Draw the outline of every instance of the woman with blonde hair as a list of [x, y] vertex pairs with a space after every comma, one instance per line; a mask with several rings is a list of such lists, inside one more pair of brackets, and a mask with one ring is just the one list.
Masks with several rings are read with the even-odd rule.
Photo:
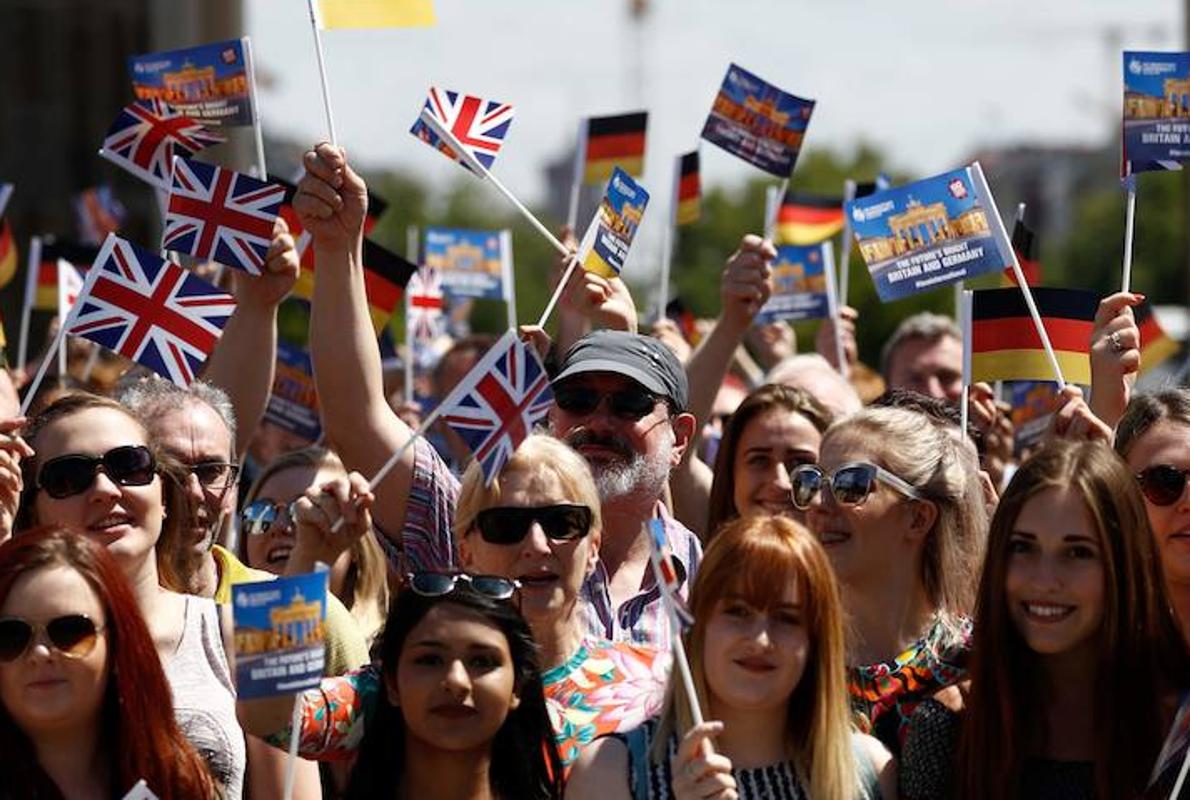
[[833, 800], [895, 796], [895, 774], [890, 755], [874, 738], [852, 732], [846, 692], [843, 612], [833, 570], [822, 548], [801, 525], [784, 517], [748, 516], [726, 524], [709, 545], [691, 593], [693, 625], [684, 637], [698, 703], [710, 722], [694, 726], [690, 699], [680, 680], [672, 679], [662, 716], [630, 732], [601, 739], [585, 751], [571, 773], [568, 800], [721, 797]]
[[[269, 464], [256, 478], [247, 493], [241, 515], [240, 557], [243, 562], [254, 568], [280, 574], [313, 570], [315, 565], [297, 545], [289, 507], [312, 486], [320, 486], [333, 479], [346, 476], [347, 472], [338, 456], [331, 450], [316, 445], [282, 455]], [[349, 611], [368, 643], [375, 639], [383, 625], [389, 603], [387, 563], [374, 531], [368, 531], [358, 538], [330, 564], [330, 589]], [[296, 558], [298, 563], [290, 564], [291, 558]]]
[[954, 426], [909, 408], [868, 408], [832, 426], [823, 437], [819, 464], [796, 467], [792, 476], [794, 505], [807, 511], [807, 524], [825, 548], [841, 583], [843, 602], [852, 627], [847, 656], [851, 669], [850, 692], [858, 723], [897, 755], [911, 711], [922, 699], [962, 678], [970, 634], [969, 618], [986, 530], [986, 511], [974, 449], [965, 444]]

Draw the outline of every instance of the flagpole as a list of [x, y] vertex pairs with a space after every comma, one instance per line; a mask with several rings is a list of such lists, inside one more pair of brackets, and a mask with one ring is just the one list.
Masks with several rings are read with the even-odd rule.
[[30, 244], [27, 262], [27, 270], [25, 292], [25, 300], [22, 311], [19, 334], [17, 368], [24, 371], [27, 361], [27, 348], [32, 309], [35, 300], [37, 282], [40, 269], [40, 261], [42, 249], [42, 237], [34, 235], [30, 239]]
[[316, 8], [316, 0], [307, 0], [310, 20], [313, 32], [323, 100], [330, 144], [337, 147], [337, 141], [331, 105], [323, 44], [321, 34], [321, 29]]
[[[837, 266], [839, 277], [838, 281], [839, 293], [838, 301], [841, 306], [847, 304], [849, 295], [849, 268], [852, 243], [850, 216], [845, 212], [843, 216], [843, 224], [842, 237], [840, 245], [840, 260]], [[844, 186], [844, 209], [846, 202], [856, 199], [857, 183], [851, 179], [845, 179]]]
[[683, 687], [688, 698], [692, 720], [695, 726], [703, 724], [704, 719], [681, 634], [682, 627], [680, 618], [666, 587], [666, 582], [660, 566], [660, 554], [651, 531], [647, 531], [650, 543], [650, 563], [656, 585], [660, 591], [660, 597], [670, 622], [673, 655]]
[[579, 264], [579, 260], [576, 254], [568, 254], [568, 265], [559, 283], [537, 323], [537, 327], [545, 328], [544, 327], [567, 284], [574, 270]]
[[969, 423], [969, 390], [972, 374], [972, 323], [973, 292], [965, 289], [960, 295], [958, 311], [960, 329], [963, 340], [962, 367], [962, 375], [963, 379], [960, 403], [960, 428], [962, 436], [966, 437]]
[[1131, 173], [1125, 178], [1126, 190], [1126, 213], [1122, 279], [1122, 292], [1130, 292], [1132, 266], [1136, 200], [1136, 175]]
[[507, 310], [508, 328], [515, 331], [518, 326], [514, 267], [512, 255], [512, 235], [510, 229], [504, 229], [500, 231], [501, 266]]
[[487, 178], [497, 190], [501, 192], [535, 229], [563, 256], [570, 256], [570, 250], [514, 196], [482, 163], [466, 150], [454, 135], [427, 109], [423, 109], [419, 117], [466, 165], [482, 179]]
[[674, 240], [676, 236], [678, 207], [680, 199], [680, 186], [682, 174], [682, 155], [675, 157], [672, 199], [668, 224], [663, 233], [661, 272], [658, 300], [658, 320], [664, 319], [668, 298], [668, 288], [670, 279]]
[[[407, 290], [403, 295], [403, 300], [405, 316], [405, 327], [404, 391], [406, 403], [414, 403], [414, 355], [412, 309], [410, 294]], [[408, 225], [406, 232], [406, 258], [415, 265], [419, 265], [418, 228], [413, 225]]]
[[577, 215], [582, 183], [585, 145], [588, 122], [584, 117], [580, 122], [580, 126], [577, 138], [573, 173], [568, 206], [567, 225], [573, 232], [577, 224]]
[[1024, 275], [1015, 249], [1011, 246], [999, 215], [995, 213], [995, 201], [978, 162], [974, 162], [967, 172], [978, 185], [984, 198], [986, 198], [998, 229], [998, 241], [1008, 245], [1007, 249], [1012, 259], [1011, 265], [1017, 282], [1031, 316], [1048, 359], [1055, 374], [1056, 381], [1060, 389], [1065, 388], [1066, 383], [1049, 337], [1037, 308], [1030, 288]]
[[253, 58], [250, 39], [247, 35], [241, 39], [245, 59], [245, 63], [249, 84], [252, 102], [253, 125], [256, 153], [256, 166], [260, 180], [267, 180], [267, 173], [262, 128], [257, 97], [257, 89]]
[[51, 347], [46, 351], [39, 368], [33, 380], [28, 386], [19, 411], [19, 416], [25, 416], [45, 376], [49, 366], [55, 359], [55, 354], [60, 346], [65, 334], [66, 323], [61, 323]]
[[297, 753], [301, 735], [302, 707], [302, 693], [294, 694], [294, 703], [290, 728], [290, 739], [287, 751], [283, 788], [283, 800], [291, 800], [293, 794], [296, 772]]
[[776, 231], [777, 221], [780, 211], [781, 205], [788, 190], [789, 178], [785, 177], [778, 185], [777, 190], [777, 199], [774, 205], [774, 209], [766, 215], [765, 226], [765, 238], [772, 243]]
[[826, 284], [828, 307], [828, 314], [833, 322], [833, 335], [839, 374], [846, 379], [849, 377], [849, 366], [846, 359], [846, 354], [841, 329], [841, 315], [834, 278], [833, 252], [828, 240], [820, 245], [823, 261], [823, 272]]

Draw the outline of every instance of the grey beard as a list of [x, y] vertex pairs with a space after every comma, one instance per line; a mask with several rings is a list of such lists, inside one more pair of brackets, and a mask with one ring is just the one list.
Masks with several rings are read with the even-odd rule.
[[655, 499], [659, 498], [669, 476], [670, 468], [669, 462], [672, 449], [671, 445], [653, 454], [652, 458], [641, 454], [635, 454], [629, 462], [609, 463], [598, 466], [591, 464], [597, 489], [602, 504], [633, 496]]

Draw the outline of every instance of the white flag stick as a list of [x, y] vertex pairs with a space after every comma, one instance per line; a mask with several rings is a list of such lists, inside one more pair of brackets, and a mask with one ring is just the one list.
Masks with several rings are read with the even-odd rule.
[[663, 238], [660, 282], [658, 296], [658, 320], [665, 318], [665, 313], [668, 300], [668, 292], [674, 244], [677, 232], [677, 220], [682, 172], [682, 155], [675, 157], [673, 187], [669, 220]]
[[781, 206], [788, 189], [789, 182], [789, 178], [785, 177], [779, 184], [777, 188], [776, 201], [773, 205], [773, 207], [766, 216], [765, 225], [765, 240], [773, 241], [776, 229]]
[[508, 328], [515, 331], [518, 326], [514, 267], [512, 251], [512, 235], [510, 229], [502, 229], [499, 235], [502, 278], [506, 303]]
[[1186, 781], [1188, 773], [1190, 770], [1190, 747], [1187, 747], [1186, 753], [1183, 759], [1181, 767], [1171, 794], [1169, 796], [1169, 800], [1179, 800], [1181, 791]]
[[261, 180], [267, 180], [267, 172], [264, 148], [262, 127], [257, 96], [257, 88], [250, 38], [246, 36], [241, 39], [245, 59], [245, 63], [252, 105], [253, 125], [256, 153], [256, 161], [257, 177]]
[[1133, 252], [1134, 231], [1136, 203], [1136, 176], [1130, 174], [1126, 180], [1127, 189], [1126, 200], [1126, 211], [1125, 232], [1121, 291], [1130, 292]]
[[567, 256], [571, 253], [562, 242], [542, 223], [477, 159], [468, 151], [463, 146], [453, 134], [427, 109], [423, 109], [419, 117], [474, 173], [482, 179], [488, 179], [543, 237], [562, 255]]
[[337, 147], [337, 138], [335, 130], [330, 98], [325, 61], [324, 49], [321, 34], [321, 28], [316, 7], [316, 0], [307, 0], [310, 20], [313, 32], [323, 100], [330, 144]]
[[845, 379], [849, 377], [849, 366], [847, 362], [841, 327], [841, 315], [834, 278], [835, 269], [833, 262], [833, 254], [829, 241], [822, 243], [821, 250], [823, 262], [823, 273], [825, 278], [827, 294], [828, 314], [833, 322], [834, 341], [839, 372]]
[[588, 120], [584, 118], [580, 120], [576, 146], [573, 175], [569, 198], [567, 218], [567, 225], [573, 232], [577, 223], [578, 208], [583, 181], [583, 170], [586, 145]]
[[51, 345], [46, 351], [39, 368], [33, 380], [28, 386], [19, 411], [19, 416], [25, 416], [44, 378], [49, 366], [52, 362], [64, 336], [65, 324], [61, 324]]
[[577, 255], [570, 255], [568, 261], [568, 265], [559, 283], [537, 323], [537, 327], [544, 327], [561, 296], [574, 270], [580, 263]]
[[[412, 308], [410, 294], [404, 291], [403, 298], [405, 317], [405, 332], [404, 343], [405, 347], [404, 368], [404, 399], [406, 403], [412, 403], [414, 396], [414, 357]], [[419, 265], [419, 232], [417, 226], [409, 225], [406, 232], [406, 258], [415, 265]]]
[[27, 347], [31, 315], [35, 301], [42, 248], [42, 240], [40, 236], [31, 236], [27, 261], [27, 269], [25, 295], [20, 323], [17, 366], [21, 371], [25, 368], [27, 360]]
[[[660, 596], [670, 622], [674, 660], [686, 694], [689, 700], [691, 715], [694, 725], [701, 725], [704, 719], [698, 696], [696, 692], [687, 656], [681, 636], [682, 624], [668, 592], [660, 566], [660, 555], [655, 544], [650, 540], [651, 556], [650, 561], [656, 585], [660, 591]], [[646, 531], [646, 535], [652, 539], [652, 531]]]
[[284, 775], [283, 794], [284, 800], [292, 800], [295, 778], [298, 746], [301, 738], [301, 727], [302, 695], [299, 693], [294, 696], [294, 706], [291, 719], [290, 738]]
[[[850, 216], [844, 213], [840, 247], [840, 259], [838, 265], [839, 278], [838, 283], [838, 301], [840, 305], [846, 305], [848, 301], [850, 264], [850, 255], [853, 246]], [[846, 179], [844, 183], [844, 202], [854, 200], [857, 190], [857, 183], [851, 179]]]
[[967, 435], [969, 416], [968, 402], [969, 398], [969, 387], [972, 381], [972, 321], [973, 291], [966, 290], [961, 293], [958, 311], [959, 323], [963, 341], [962, 374], [963, 379], [960, 403], [960, 427], [963, 437]]

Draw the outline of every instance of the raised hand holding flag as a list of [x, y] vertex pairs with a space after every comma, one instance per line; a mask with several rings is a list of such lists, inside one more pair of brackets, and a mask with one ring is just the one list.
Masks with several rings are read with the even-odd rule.
[[179, 112], [162, 100], [136, 101], [121, 110], [109, 130], [99, 151], [99, 155], [154, 186], [165, 191], [169, 190], [173, 159], [178, 156], [192, 156], [207, 147], [224, 142], [225, 138]]

